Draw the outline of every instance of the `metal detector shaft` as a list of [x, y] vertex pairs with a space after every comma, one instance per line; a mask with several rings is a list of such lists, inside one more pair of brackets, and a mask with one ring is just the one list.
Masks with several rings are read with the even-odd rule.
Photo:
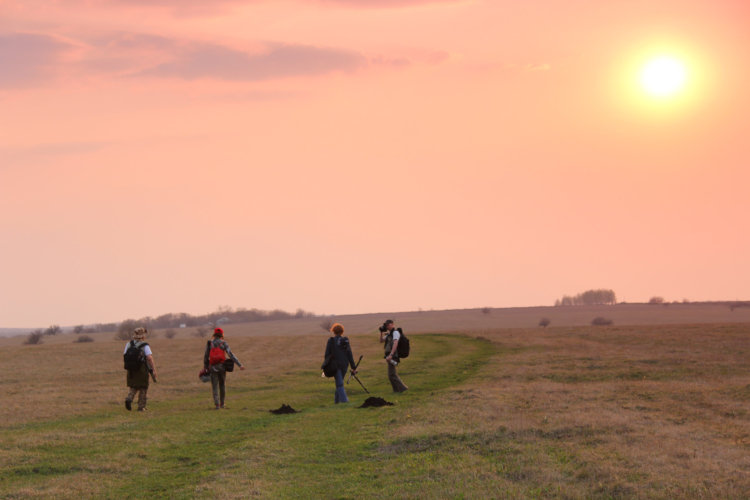
[[[363, 357], [363, 355], [361, 355], [356, 365], [355, 364], [354, 370], [356, 370], [360, 363]], [[350, 376], [347, 381], [347, 385], [349, 383], [352, 377], [352, 372], [350, 372]]]
[[369, 392], [366, 388], [358, 378], [355, 374], [354, 377], [357, 381], [363, 388], [366, 392], [368, 395], [369, 393]]

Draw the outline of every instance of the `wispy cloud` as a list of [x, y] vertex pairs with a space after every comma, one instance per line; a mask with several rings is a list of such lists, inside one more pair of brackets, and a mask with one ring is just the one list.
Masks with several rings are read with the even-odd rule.
[[43, 34], [25, 33], [13, 33], [15, 34], [0, 35], [0, 87], [26, 87], [35, 85], [54, 75], [54, 68], [59, 62], [62, 55], [70, 49], [71, 45], [55, 37]]
[[190, 81], [204, 79], [232, 82], [254, 82], [305, 77], [316, 77], [335, 73], [352, 74], [367, 67], [397, 70], [417, 64], [436, 64], [445, 60], [449, 54], [440, 51], [420, 53], [412, 51], [407, 58], [402, 54], [367, 54], [351, 49], [310, 45], [263, 42], [245, 43], [245, 48], [241, 49], [223, 44], [172, 38], [148, 34], [112, 31], [108, 32], [81, 32], [77, 38], [60, 38], [52, 35], [21, 33], [0, 36], [0, 88], [17, 88], [32, 87], [56, 82], [58, 76], [65, 74], [67, 81], [91, 77], [102, 79], [123, 77], [136, 78], [175, 79]]
[[73, 142], [46, 143], [25, 147], [0, 147], [0, 168], [5, 167], [11, 167], [15, 165], [38, 161], [52, 160], [56, 160], [62, 157], [75, 156], [83, 155], [97, 152], [111, 145], [111, 142], [95, 141], [77, 141]]
[[[103, 3], [116, 4], [129, 6], [168, 7], [182, 12], [207, 13], [216, 11], [233, 4], [254, 4], [266, 2], [271, 0], [103, 0]], [[425, 4], [446, 3], [455, 3], [462, 0], [298, 0], [299, 3], [327, 6], [334, 6], [352, 8], [367, 8], [371, 9], [386, 8], [399, 8]]]
[[142, 76], [169, 77], [189, 80], [208, 78], [236, 81], [254, 81], [303, 76], [318, 76], [335, 72], [351, 73], [367, 64], [367, 60], [362, 54], [345, 50], [298, 45], [283, 45], [270, 48], [266, 51], [258, 54], [252, 54], [215, 44], [204, 44], [187, 50], [176, 61], [162, 64], [138, 73]]

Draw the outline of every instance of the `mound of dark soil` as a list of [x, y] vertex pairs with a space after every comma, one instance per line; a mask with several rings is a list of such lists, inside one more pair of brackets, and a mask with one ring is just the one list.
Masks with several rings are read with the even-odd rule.
[[386, 406], [393, 406], [393, 403], [389, 402], [382, 398], [378, 397], [370, 397], [365, 400], [363, 405], [357, 408], [383, 407]]
[[298, 411], [294, 410], [291, 406], [283, 404], [282, 405], [279, 409], [273, 410], [268, 410], [272, 413], [278, 415], [299, 413]]

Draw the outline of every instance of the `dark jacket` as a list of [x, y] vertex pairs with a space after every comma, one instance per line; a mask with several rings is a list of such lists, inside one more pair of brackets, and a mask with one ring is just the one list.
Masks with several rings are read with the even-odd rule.
[[328, 340], [324, 358], [327, 359], [332, 354], [343, 377], [346, 373], [348, 364], [353, 370], [356, 366], [350, 346], [349, 339], [346, 337], [340, 336], [334, 336]]

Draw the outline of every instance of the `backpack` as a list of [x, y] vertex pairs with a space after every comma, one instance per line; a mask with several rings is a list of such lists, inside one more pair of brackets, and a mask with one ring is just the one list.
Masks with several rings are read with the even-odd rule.
[[400, 338], [398, 342], [397, 349], [398, 357], [401, 359], [407, 358], [410, 353], [410, 343], [408, 338], [403, 334], [403, 330], [400, 327], [396, 329], [400, 334]]
[[[335, 355], [331, 354], [325, 360], [321, 367], [326, 378], [330, 378], [335, 376], [339, 368], [335, 359]], [[330, 345], [333, 338], [329, 338], [328, 342]], [[332, 349], [336, 349], [333, 346]]]
[[135, 371], [139, 370], [143, 362], [141, 349], [149, 344], [145, 343], [136, 346], [136, 340], [132, 340], [129, 345], [124, 355], [124, 369], [130, 371]]
[[[219, 347], [212, 347], [209, 354], [209, 365], [221, 364], [226, 361], [226, 355], [224, 350]], [[209, 344], [213, 343], [209, 340]]]

